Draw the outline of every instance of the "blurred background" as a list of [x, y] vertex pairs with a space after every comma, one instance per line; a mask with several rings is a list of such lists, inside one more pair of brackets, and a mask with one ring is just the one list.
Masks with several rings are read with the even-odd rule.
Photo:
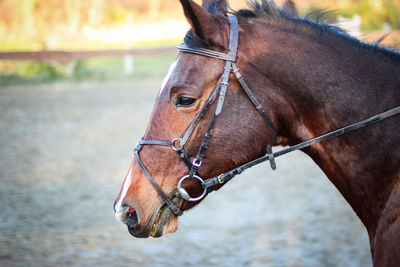
[[[132, 159], [132, 147], [143, 134], [161, 81], [176, 53], [176, 47], [188, 29], [178, 0], [0, 0], [0, 266], [231, 266], [371, 266], [368, 238], [364, 228], [349, 206], [311, 159], [299, 152], [277, 159], [278, 172], [271, 172], [268, 165], [257, 166], [238, 177], [218, 192], [211, 195], [200, 205], [180, 218], [180, 227], [177, 233], [158, 239], [136, 239], [130, 236], [124, 226], [114, 218], [112, 206]], [[320, 9], [335, 10], [327, 19], [346, 29], [351, 34], [367, 42], [374, 42], [389, 33], [382, 44], [400, 49], [400, 2], [396, 0], [294, 0], [301, 15]], [[237, 9], [247, 7], [244, 0], [231, 0], [231, 7]]]
[[[0, 0], [0, 52], [43, 51], [61, 51], [70, 53], [59, 53], [35, 55], [34, 61], [30, 60], [32, 55], [18, 54], [8, 55], [11, 60], [4, 60], [6, 55], [0, 56], [0, 86], [26, 82], [31, 83], [65, 80], [109, 79], [154, 77], [163, 73], [175, 51], [171, 48], [181, 41], [188, 28], [179, 1], [175, 0]], [[336, 22], [351, 34], [368, 42], [374, 42], [383, 35], [392, 32], [384, 39], [383, 44], [393, 47], [399, 47], [400, 39], [400, 0], [294, 0], [301, 16], [316, 10], [324, 9], [334, 11], [326, 17], [331, 22]], [[134, 57], [136, 51], [125, 51], [126, 57], [122, 57], [123, 50], [142, 49], [144, 48], [158, 48], [154, 51]], [[247, 6], [245, 0], [232, 0], [229, 5], [236, 10]], [[96, 54], [81, 53], [89, 50], [97, 50]]]

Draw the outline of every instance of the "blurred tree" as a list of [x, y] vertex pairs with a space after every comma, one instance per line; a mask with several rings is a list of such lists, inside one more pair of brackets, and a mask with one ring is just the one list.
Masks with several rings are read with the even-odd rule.
[[385, 19], [395, 28], [400, 29], [400, 1], [398, 0], [386, 0], [384, 4], [385, 4], [385, 11], [386, 11], [385, 15]]
[[83, 3], [79, 0], [65, 0], [65, 6], [64, 6], [66, 13], [69, 32], [72, 33], [76, 32], [80, 25], [81, 19], [81, 3]]
[[[4, 43], [6, 39], [10, 43], [16, 42], [23, 43], [32, 43], [33, 41], [42, 43], [42, 47], [46, 47], [49, 38], [58, 35], [71, 38], [80, 38], [83, 26], [100, 27], [117, 23], [126, 23], [128, 18], [133, 18], [128, 21], [160, 21], [166, 18], [184, 19], [179, 1], [175, 0], [0, 0], [0, 42]], [[355, 14], [360, 14], [362, 18], [362, 30], [382, 30], [384, 23], [390, 25], [392, 29], [400, 29], [400, 0], [293, 0], [301, 15], [317, 9], [326, 8], [339, 11], [336, 13], [350, 18]], [[236, 9], [246, 7], [245, 0], [229, 0], [231, 7]], [[200, 4], [202, 0], [194, 0]], [[276, 0], [280, 4], [284, 0]]]
[[106, 5], [105, 0], [90, 0], [89, 3], [90, 1], [88, 12], [88, 21], [89, 25], [93, 26], [97, 26], [102, 24], [104, 21], [104, 19], [106, 11]]
[[155, 18], [156, 20], [159, 14], [160, 6], [160, 5], [162, 1], [160, 0], [148, 0], [148, 4], [149, 6], [148, 10], [149, 19], [154, 20]]

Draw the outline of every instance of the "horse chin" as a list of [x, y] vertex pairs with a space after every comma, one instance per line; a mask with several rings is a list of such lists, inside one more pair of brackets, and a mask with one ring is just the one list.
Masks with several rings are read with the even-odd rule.
[[[178, 227], [178, 219], [168, 207], [167, 205], [162, 205], [157, 208], [147, 223], [143, 228], [138, 229], [132, 228], [128, 226], [128, 230], [131, 235], [135, 237], [141, 238], [154, 237], [160, 237], [168, 233], [172, 233], [176, 231]], [[175, 203], [180, 201], [180, 199], [175, 199], [175, 198], [171, 200]]]

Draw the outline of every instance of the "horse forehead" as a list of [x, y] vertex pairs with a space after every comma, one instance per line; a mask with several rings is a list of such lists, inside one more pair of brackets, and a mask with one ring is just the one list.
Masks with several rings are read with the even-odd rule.
[[185, 53], [180, 53], [180, 55], [174, 70], [171, 74], [170, 81], [172, 85], [177, 84], [183, 84], [186, 82], [192, 83], [201, 82], [201, 81], [214, 76], [213, 73], [216, 72], [220, 72], [221, 67], [218, 60], [202, 56]]
[[165, 89], [167, 84], [170, 79], [170, 78], [176, 67], [177, 63], [179, 59], [179, 54], [171, 64], [166, 75], [163, 80], [161, 86], [159, 95], [160, 93], [160, 96]]
[[157, 105], [160, 108], [166, 103], [170, 102], [171, 90], [174, 88], [185, 88], [191, 90], [199, 89], [201, 90], [205, 88], [210, 81], [217, 79], [220, 74], [223, 67], [223, 62], [219, 60], [197, 55], [190, 54], [181, 52], [171, 64], [167, 73], [161, 85], [158, 96]]

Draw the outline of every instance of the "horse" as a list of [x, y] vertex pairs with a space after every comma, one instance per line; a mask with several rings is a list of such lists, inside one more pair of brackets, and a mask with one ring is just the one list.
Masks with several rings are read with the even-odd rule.
[[306, 144], [296, 148], [309, 155], [348, 202], [368, 232], [373, 266], [400, 266], [400, 149], [400, 118], [384, 112], [400, 106], [400, 53], [393, 49], [362, 42], [330, 24], [299, 17], [291, 5], [280, 8], [270, 1], [250, 1], [248, 9], [229, 12], [226, 0], [204, 0], [200, 6], [191, 0], [180, 0], [185, 15], [191, 27], [186, 36], [178, 54], [162, 84], [145, 134], [135, 149], [135, 156], [114, 205], [115, 216], [128, 226], [129, 233], [138, 238], [157, 237], [177, 231], [179, 216], [202, 201], [207, 194], [222, 187], [231, 178], [253, 164], [266, 160], [275, 168], [273, 146], [293, 147], [299, 144]]

